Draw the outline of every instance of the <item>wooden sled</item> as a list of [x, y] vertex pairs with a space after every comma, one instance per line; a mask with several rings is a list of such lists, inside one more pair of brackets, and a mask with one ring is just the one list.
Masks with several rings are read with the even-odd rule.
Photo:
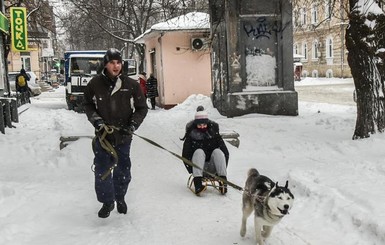
[[[222, 195], [224, 195], [227, 193], [222, 191], [223, 183], [220, 181], [210, 176], [204, 176], [202, 179], [202, 185], [205, 186], [204, 190], [200, 193], [202, 193], [208, 189], [208, 187], [214, 188], [216, 190]], [[194, 178], [192, 174], [190, 174], [190, 175], [187, 182], [187, 186], [195, 195], [195, 190], [193, 178], [194, 180]]]
[[223, 140], [227, 141], [229, 143], [233, 146], [237, 148], [239, 148], [240, 142], [239, 136], [240, 136], [237, 132], [233, 131], [222, 131], [224, 132], [220, 132], [221, 137], [222, 135]]

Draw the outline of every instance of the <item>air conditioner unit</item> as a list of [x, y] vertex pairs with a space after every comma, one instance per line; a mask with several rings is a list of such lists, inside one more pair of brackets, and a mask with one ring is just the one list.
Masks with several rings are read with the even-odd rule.
[[203, 50], [208, 48], [208, 40], [205, 38], [192, 38], [191, 41], [191, 46], [192, 50], [197, 51]]

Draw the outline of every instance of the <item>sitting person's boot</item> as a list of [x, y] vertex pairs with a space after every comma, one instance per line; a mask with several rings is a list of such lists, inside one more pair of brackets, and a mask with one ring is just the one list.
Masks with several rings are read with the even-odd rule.
[[195, 193], [198, 197], [206, 188], [206, 186], [202, 185], [202, 177], [194, 177], [193, 181], [194, 180]]
[[104, 203], [101, 209], [99, 210], [98, 215], [101, 218], [105, 218], [109, 217], [110, 213], [114, 208], [114, 203], [109, 204], [105, 203]]
[[[225, 195], [227, 192], [227, 183], [222, 181], [218, 181], [219, 183], [219, 190], [222, 195]], [[227, 177], [225, 176], [218, 176], [225, 181], [227, 181]]]
[[117, 209], [118, 213], [125, 214], [127, 213], [127, 205], [125, 201], [123, 200], [117, 200]]

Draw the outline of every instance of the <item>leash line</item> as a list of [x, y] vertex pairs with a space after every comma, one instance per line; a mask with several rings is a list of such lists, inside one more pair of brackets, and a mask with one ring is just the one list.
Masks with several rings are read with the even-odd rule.
[[[106, 138], [107, 134], [112, 134], [116, 128], [112, 126], [104, 125], [103, 128], [104, 129], [102, 134], [97, 137], [102, 148], [113, 157], [113, 161], [112, 165], [108, 169], [101, 177], [102, 180], [105, 180], [112, 172], [117, 165], [118, 161], [118, 156], [116, 152], [116, 151], [112, 145]], [[93, 139], [96, 140], [96, 138]], [[95, 144], [95, 142], [92, 143]]]
[[237, 190], [242, 191], [243, 191], [243, 188], [229, 181], [222, 178], [203, 169], [198, 166], [191, 161], [180, 155], [169, 150], [152, 140], [145, 137], [139, 135], [135, 133], [132, 134], [151, 144], [163, 150], [168, 152], [177, 158], [181, 160], [192, 167], [196, 168], [203, 171], [205, 173], [214, 179], [215, 179], [227, 184]]

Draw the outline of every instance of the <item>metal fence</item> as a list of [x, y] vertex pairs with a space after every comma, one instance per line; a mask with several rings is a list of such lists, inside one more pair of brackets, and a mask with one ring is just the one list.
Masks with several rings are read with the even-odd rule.
[[30, 102], [30, 98], [29, 92], [26, 92], [22, 93], [18, 93], [17, 92], [16, 97], [0, 97], [0, 132], [5, 135], [5, 129], [8, 128], [13, 128], [16, 127], [12, 125], [12, 122], [19, 122], [19, 119], [18, 108], [22, 105]]

